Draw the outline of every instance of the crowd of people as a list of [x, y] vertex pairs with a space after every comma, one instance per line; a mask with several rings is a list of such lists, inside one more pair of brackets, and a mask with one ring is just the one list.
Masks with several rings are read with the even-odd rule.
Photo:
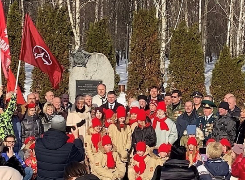
[[181, 90], [176, 90], [159, 95], [159, 89], [155, 86], [149, 88], [150, 96], [140, 95], [136, 97], [127, 97], [127, 106], [120, 104], [114, 91], [106, 91], [106, 85], [100, 83], [97, 87], [97, 95], [93, 96], [78, 94], [75, 99], [75, 104], [69, 103], [69, 94], [64, 94], [60, 97], [56, 97], [52, 91], [48, 91], [45, 96], [46, 102], [41, 104], [39, 94], [35, 92], [28, 95], [26, 104], [20, 105], [16, 104], [16, 95], [13, 91], [8, 93], [3, 97], [3, 92], [0, 88], [0, 180], [22, 180], [59, 180], [63, 179], [68, 180], [121, 180], [125, 179], [134, 180], [180, 180], [184, 179], [195, 180], [235, 179], [245, 180], [245, 156], [244, 152], [245, 116], [245, 107], [237, 107], [236, 102], [236, 97], [230, 93], [226, 94], [223, 101], [216, 106], [211, 95], [204, 95], [197, 91], [190, 95], [190, 101], [183, 102]]

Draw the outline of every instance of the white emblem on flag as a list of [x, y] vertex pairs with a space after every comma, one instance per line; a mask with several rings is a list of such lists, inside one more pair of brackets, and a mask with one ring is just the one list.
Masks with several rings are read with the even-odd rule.
[[50, 60], [50, 56], [49, 53], [42, 47], [37, 45], [33, 48], [33, 52], [35, 59], [41, 58], [43, 61], [45, 65], [51, 65], [52, 63], [51, 58]]

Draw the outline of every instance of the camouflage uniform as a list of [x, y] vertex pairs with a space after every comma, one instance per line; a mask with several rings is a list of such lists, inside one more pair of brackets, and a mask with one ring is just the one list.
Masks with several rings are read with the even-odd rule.
[[14, 134], [12, 120], [12, 116], [16, 108], [16, 95], [13, 94], [11, 97], [10, 101], [7, 108], [0, 116], [0, 138], [5, 139], [3, 138], [7, 136], [7, 135]]
[[183, 114], [185, 110], [184, 108], [184, 104], [183, 106], [180, 102], [179, 104], [173, 111], [173, 105], [169, 105], [167, 108], [167, 114], [168, 118], [172, 120], [176, 123], [177, 118], [182, 114]]

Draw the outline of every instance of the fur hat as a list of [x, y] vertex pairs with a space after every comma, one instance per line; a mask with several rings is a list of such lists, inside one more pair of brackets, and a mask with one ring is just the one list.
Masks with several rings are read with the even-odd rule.
[[117, 118], [126, 117], [126, 108], [125, 110], [124, 106], [119, 106], [117, 109]]
[[219, 106], [218, 107], [218, 108], [222, 108], [226, 110], [229, 110], [229, 106], [228, 102], [221, 102]]
[[102, 124], [100, 120], [101, 119], [96, 118], [93, 118], [92, 121], [92, 126], [93, 128], [98, 126], [102, 126]]
[[136, 145], [136, 151], [141, 151], [145, 152], [146, 150], [146, 143], [144, 142], [138, 142]]
[[159, 110], [159, 109], [164, 111], [165, 113], [166, 111], [166, 105], [164, 101], [160, 101], [162, 102], [159, 102], [157, 106], [157, 110]]
[[108, 144], [111, 144], [112, 146], [112, 142], [111, 139], [109, 135], [106, 135], [102, 137], [102, 146], [104, 146]]

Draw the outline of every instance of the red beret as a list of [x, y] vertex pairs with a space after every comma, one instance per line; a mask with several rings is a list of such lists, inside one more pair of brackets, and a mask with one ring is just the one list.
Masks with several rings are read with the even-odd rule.
[[146, 146], [145, 142], [138, 142], [136, 145], [136, 151], [141, 151], [145, 152], [146, 150]]
[[35, 141], [35, 137], [34, 136], [30, 136], [26, 138], [24, 142], [25, 146], [27, 143], [30, 143], [28, 142], [32, 140]]
[[132, 107], [130, 110], [130, 114], [138, 114], [139, 110], [139, 108], [137, 107]]
[[231, 144], [230, 143], [226, 138], [222, 138], [220, 141], [220, 144], [221, 142], [222, 146], [226, 146], [230, 148], [231, 148]]
[[93, 118], [92, 121], [92, 126], [93, 128], [98, 126], [102, 126], [100, 119], [96, 118]]
[[119, 106], [117, 109], [117, 118], [126, 117], [126, 108], [125, 110], [124, 106]]
[[163, 144], [160, 145], [158, 149], [158, 153], [163, 152], [170, 153], [171, 151], [171, 149], [172, 145], [168, 143], [168, 144], [163, 143]]
[[36, 107], [36, 104], [35, 103], [32, 103], [28, 104], [25, 106], [27, 109], [34, 108]]
[[157, 110], [159, 110], [159, 109], [164, 111], [165, 113], [166, 111], [166, 105], [164, 101], [160, 101], [162, 102], [159, 102], [157, 106]]
[[146, 113], [144, 109], [140, 109], [137, 116], [137, 119], [141, 121], [145, 121], [146, 119]]
[[112, 146], [112, 142], [111, 139], [109, 135], [106, 135], [102, 137], [102, 146], [104, 146], [108, 144], [111, 144]]
[[190, 137], [188, 140], [187, 145], [193, 144], [191, 145], [197, 146], [197, 141], [195, 137]]
[[105, 118], [106, 120], [112, 118], [112, 117], [114, 114], [114, 113], [111, 109], [107, 109], [103, 112], [105, 113]]
[[211, 138], [207, 140], [206, 145], [206, 147], [209, 143], [213, 142], [216, 142], [215, 139]]

